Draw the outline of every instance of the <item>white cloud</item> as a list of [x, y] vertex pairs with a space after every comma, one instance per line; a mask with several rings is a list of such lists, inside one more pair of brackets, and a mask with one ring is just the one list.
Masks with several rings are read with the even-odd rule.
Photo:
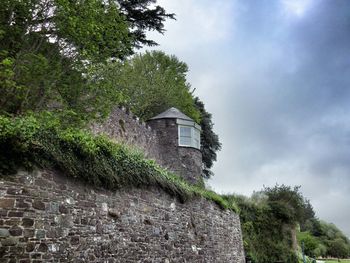
[[292, 14], [298, 17], [301, 17], [305, 15], [306, 11], [310, 8], [312, 1], [313, 0], [282, 0], [282, 2], [281, 2], [284, 8], [285, 13], [288, 15]]
[[156, 3], [165, 8], [168, 13], [176, 13], [176, 21], [168, 20], [165, 25], [167, 31], [165, 38], [156, 33], [151, 32], [149, 36], [157, 42], [161, 44], [162, 48], [180, 51], [184, 49], [192, 49], [197, 47], [195, 46], [209, 45], [213, 43], [223, 41], [232, 35], [234, 23], [234, 1], [219, 0], [215, 1], [206, 0], [202, 1], [190, 0], [161, 0]]

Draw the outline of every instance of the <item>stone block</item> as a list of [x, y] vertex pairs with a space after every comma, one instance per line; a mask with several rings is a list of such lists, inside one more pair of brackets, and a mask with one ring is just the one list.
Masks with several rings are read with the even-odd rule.
[[38, 229], [37, 231], [36, 229], [35, 237], [38, 239], [44, 239], [46, 235], [46, 234], [45, 230]]
[[34, 229], [24, 229], [23, 232], [23, 236], [27, 238], [31, 238], [34, 237], [35, 231]]
[[69, 209], [63, 204], [60, 204], [59, 207], [59, 212], [63, 214], [68, 214], [69, 213]]
[[9, 233], [13, 236], [21, 236], [23, 232], [22, 228], [21, 228], [18, 226], [14, 226], [9, 229]]
[[23, 217], [23, 211], [9, 211], [8, 213], [8, 217]]
[[41, 202], [43, 201], [36, 200], [32, 203], [32, 207], [35, 209], [41, 210], [45, 210], [45, 203]]
[[72, 236], [70, 240], [70, 244], [73, 245], [77, 245], [80, 243], [80, 239], [79, 236]]
[[22, 226], [26, 228], [31, 227], [34, 225], [34, 219], [28, 218], [22, 218]]
[[15, 199], [1, 198], [0, 201], [0, 208], [3, 209], [10, 209], [14, 207]]
[[40, 243], [36, 249], [37, 252], [42, 252], [44, 253], [48, 251], [48, 247], [46, 243]]
[[120, 214], [117, 209], [108, 209], [108, 215], [114, 218], [119, 218], [120, 216]]
[[9, 230], [4, 228], [0, 228], [0, 237], [6, 237], [10, 235], [10, 234]]
[[25, 203], [23, 199], [16, 199], [15, 206], [17, 208], [28, 208], [31, 206], [27, 203]]
[[1, 240], [1, 245], [4, 246], [13, 246], [17, 244], [18, 242], [18, 238], [16, 237], [8, 237], [6, 238]]
[[50, 202], [48, 205], [48, 211], [51, 213], [57, 213], [59, 210], [59, 204], [55, 202]]

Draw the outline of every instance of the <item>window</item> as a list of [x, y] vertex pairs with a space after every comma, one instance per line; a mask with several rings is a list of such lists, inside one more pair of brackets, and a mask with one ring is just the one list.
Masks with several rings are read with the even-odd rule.
[[179, 125], [179, 146], [193, 147], [195, 148], [200, 149], [200, 132], [197, 128], [189, 126]]

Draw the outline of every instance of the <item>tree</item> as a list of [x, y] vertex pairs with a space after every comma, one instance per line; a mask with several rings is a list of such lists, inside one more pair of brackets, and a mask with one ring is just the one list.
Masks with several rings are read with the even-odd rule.
[[175, 107], [182, 111], [199, 123], [200, 114], [195, 106], [193, 97], [190, 90], [190, 86], [186, 79], [188, 68], [184, 62], [179, 61], [177, 57], [166, 55], [164, 52], [158, 51], [147, 52], [143, 54], [137, 54], [123, 63], [114, 62], [109, 64], [101, 71], [100, 78], [105, 80], [119, 92], [123, 94], [126, 106], [130, 108], [132, 112], [143, 120], [146, 120], [166, 110], [171, 107]]
[[333, 257], [342, 258], [347, 258], [349, 255], [350, 250], [349, 249], [349, 245], [347, 245], [345, 241], [341, 238], [337, 238], [327, 243], [329, 244], [327, 252], [327, 254]]
[[[2, 90], [2, 95], [0, 99], [0, 109], [3, 114], [17, 115], [32, 111], [53, 110], [51, 109], [68, 110], [83, 117], [95, 114], [106, 107], [99, 102], [108, 100], [107, 91], [93, 85], [97, 82], [89, 77], [93, 63], [103, 62], [112, 57], [123, 58], [131, 53], [132, 47], [132, 40], [129, 35], [128, 25], [115, 3], [111, 1], [92, 0], [86, 1], [51, 0], [29, 0], [23, 1], [16, 0], [12, 1], [4, 1], [0, 7], [0, 18], [1, 22], [0, 31], [0, 83]], [[107, 100], [98, 99], [103, 95]]]
[[[135, 41], [135, 46], [146, 45], [153, 46], [158, 44], [152, 40], [147, 39], [146, 31], [153, 30], [157, 31], [160, 33], [164, 33], [164, 21], [169, 18], [174, 20], [176, 15], [167, 13], [162, 7], [158, 6], [154, 6], [157, 0], [117, 0], [120, 6], [121, 12], [125, 15], [127, 20], [131, 26], [132, 30], [132, 35]], [[153, 4], [153, 8], [148, 7]]]
[[255, 193], [249, 198], [232, 195], [224, 197], [229, 201], [234, 202], [238, 205], [240, 212], [240, 216], [242, 228], [242, 233], [245, 252], [252, 262], [268, 263], [275, 262], [297, 262], [294, 251], [292, 249], [292, 245], [290, 237], [290, 232], [293, 226], [280, 219], [280, 215], [271, 207], [271, 203], [264, 191], [260, 191]]
[[132, 40], [129, 35], [129, 28], [124, 16], [121, 14], [117, 4], [111, 0], [107, 1], [97, 0], [80, 1], [58, 0], [4, 0], [0, 8], [1, 30], [1, 39], [0, 50], [6, 50], [9, 56], [13, 57], [19, 53], [35, 53], [42, 52], [47, 58], [51, 54], [46, 50], [48, 43], [53, 43], [52, 47], [59, 50], [64, 57], [94, 61], [103, 61], [108, 58], [112, 57], [123, 58], [131, 53], [132, 47]]
[[221, 144], [218, 136], [213, 130], [212, 115], [206, 111], [204, 104], [197, 96], [194, 101], [196, 106], [200, 113], [200, 119], [201, 119], [200, 123], [202, 131], [201, 136], [201, 146], [203, 166], [203, 174], [202, 174], [204, 178], [210, 178], [213, 174], [210, 169], [213, 165], [213, 163], [217, 158], [216, 152], [221, 149]]
[[120, 61], [133, 54], [133, 47], [155, 43], [146, 39], [145, 30], [156, 30], [164, 33], [164, 22], [166, 18], [173, 18], [174, 14], [167, 14], [164, 9], [158, 6], [150, 7], [156, 0], [140, 1], [95, 0], [80, 1], [60, 0], [3, 0], [0, 9], [0, 86], [2, 90], [2, 95], [0, 99], [0, 113], [4, 114], [17, 115], [32, 111], [52, 110], [67, 111], [80, 118], [88, 118], [107, 114], [112, 105], [121, 102], [120, 93], [108, 84], [105, 79], [98, 78], [96, 72], [108, 61], [112, 59]]
[[114, 62], [107, 65], [100, 73], [100, 78], [105, 80], [112, 86], [122, 93], [125, 103], [131, 110], [135, 114], [144, 120], [146, 120], [166, 110], [171, 107], [176, 107], [201, 125], [202, 130], [201, 137], [201, 147], [203, 159], [203, 171], [202, 176], [209, 179], [212, 175], [210, 169], [216, 159], [216, 152], [222, 148], [217, 134], [213, 130], [212, 115], [206, 111], [204, 104], [199, 98], [194, 98], [190, 89], [190, 85], [186, 79], [188, 68], [184, 62], [179, 61], [177, 57], [167, 55], [163, 52], [159, 51], [153, 51], [142, 54], [138, 54], [123, 63]]
[[316, 254], [319, 253], [316, 251], [320, 244], [318, 240], [312, 235], [308, 232], [300, 232], [298, 235], [298, 240], [300, 244], [304, 243], [304, 253], [309, 256], [312, 257], [321, 256]]
[[265, 187], [263, 191], [267, 196], [272, 208], [275, 209], [277, 214], [287, 223], [295, 224], [303, 222], [308, 219], [314, 217], [314, 212], [312, 207], [309, 201], [303, 197], [300, 191], [300, 186], [295, 186], [294, 188], [281, 184], [283, 185], [276, 185], [273, 187]]

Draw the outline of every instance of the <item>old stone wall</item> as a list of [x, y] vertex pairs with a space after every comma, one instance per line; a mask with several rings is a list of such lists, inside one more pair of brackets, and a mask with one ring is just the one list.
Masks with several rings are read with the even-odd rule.
[[148, 121], [147, 124], [140, 122], [137, 117], [130, 112], [123, 108], [115, 108], [108, 118], [102, 123], [94, 123], [91, 127], [92, 132], [96, 134], [106, 134], [116, 141], [125, 143], [144, 152], [147, 158], [152, 158], [160, 165], [181, 176], [191, 183], [200, 183], [202, 164], [202, 155], [199, 149], [178, 146], [178, 128], [176, 123], [176, 119], [160, 119]]
[[175, 119], [158, 119], [147, 122], [153, 130], [156, 131], [159, 145], [158, 150], [161, 157], [161, 165], [174, 172], [177, 174], [179, 174], [189, 182], [194, 184], [199, 183], [199, 179], [201, 178], [202, 160], [202, 155], [200, 150], [194, 148], [188, 147], [184, 147], [178, 146], [178, 127]]
[[111, 113], [109, 117], [102, 123], [95, 123], [91, 125], [91, 131], [96, 134], [106, 134], [113, 139], [118, 142], [122, 142], [133, 147], [142, 150], [146, 155], [146, 157], [154, 159], [160, 162], [161, 158], [159, 154], [159, 148], [158, 139], [155, 132], [147, 125], [144, 123], [139, 121], [139, 119], [125, 108], [116, 107]]
[[184, 204], [158, 189], [125, 189], [115, 192], [97, 189], [66, 177], [60, 173], [48, 171], [37, 171], [32, 173], [21, 172], [14, 176], [0, 178], [0, 262], [129, 262], [156, 262], [163, 263], [178, 262], [239, 263], [244, 262], [239, 216], [231, 212], [221, 210], [216, 204], [199, 197]]

